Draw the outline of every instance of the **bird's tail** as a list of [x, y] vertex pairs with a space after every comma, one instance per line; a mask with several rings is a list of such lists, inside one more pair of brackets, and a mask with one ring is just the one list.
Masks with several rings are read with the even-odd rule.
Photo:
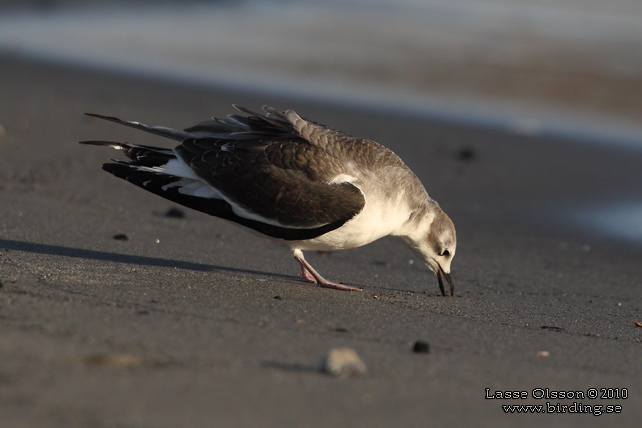
[[84, 141], [80, 144], [85, 144], [111, 147], [123, 151], [131, 161], [120, 161], [116, 160], [103, 164], [104, 170], [141, 188], [177, 203], [209, 214], [214, 214], [217, 208], [216, 204], [222, 202], [216, 190], [201, 180], [183, 161], [176, 157], [173, 150], [155, 147], [120, 142], [98, 141]]

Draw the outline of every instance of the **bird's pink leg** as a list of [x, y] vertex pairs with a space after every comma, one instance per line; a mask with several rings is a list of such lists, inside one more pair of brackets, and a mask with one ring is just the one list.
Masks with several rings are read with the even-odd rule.
[[321, 287], [335, 289], [345, 291], [362, 291], [361, 288], [345, 285], [337, 282], [329, 281], [322, 277], [305, 259], [301, 250], [295, 249], [293, 253], [294, 258], [301, 264], [301, 274], [306, 281], [315, 283]]
[[317, 282], [314, 276], [304, 267], [303, 263], [301, 263], [301, 274], [306, 282], [317, 284]]

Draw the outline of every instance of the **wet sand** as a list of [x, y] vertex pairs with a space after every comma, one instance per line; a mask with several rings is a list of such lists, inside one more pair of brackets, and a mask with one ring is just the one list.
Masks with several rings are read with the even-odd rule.
[[[635, 426], [642, 416], [641, 330], [633, 322], [642, 320], [640, 249], [596, 232], [582, 232], [564, 212], [588, 204], [609, 204], [639, 196], [642, 154], [557, 138], [520, 135], [416, 116], [403, 116], [376, 106], [371, 109], [274, 97], [270, 95], [175, 84], [166, 81], [67, 67], [6, 56], [0, 58], [0, 92], [0, 309], [0, 421], [11, 427], [365, 426], [369, 427], [478, 426]], [[229, 113], [231, 102], [255, 108], [263, 104], [296, 109], [301, 115], [386, 145], [402, 156], [457, 225], [459, 244], [454, 266], [457, 296], [440, 298], [436, 280], [399, 241], [387, 238], [360, 249], [307, 257], [326, 277], [364, 286], [362, 293], [345, 293], [315, 288], [299, 280], [297, 265], [285, 248], [228, 223], [186, 209], [184, 219], [164, 215], [174, 205], [104, 173], [99, 166], [119, 153], [75, 144], [80, 140], [105, 138], [171, 146], [171, 142], [82, 116], [88, 111], [174, 127], [186, 127], [204, 119]], [[486, 390], [587, 391], [591, 388], [628, 388], [627, 400], [528, 399], [524, 400], [485, 399]], [[319, 372], [318, 363], [329, 349], [340, 346], [353, 347], [369, 367], [365, 375], [340, 380]], [[563, 414], [506, 415], [501, 404], [571, 404], [622, 405], [621, 414]], [[412, 351], [414, 341], [428, 341], [431, 352], [421, 355]]]

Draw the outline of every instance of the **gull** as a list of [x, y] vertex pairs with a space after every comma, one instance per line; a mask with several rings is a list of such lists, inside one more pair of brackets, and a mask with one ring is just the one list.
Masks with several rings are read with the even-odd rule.
[[429, 195], [418, 178], [395, 153], [374, 141], [356, 138], [334, 129], [302, 118], [292, 110], [282, 112], [265, 105], [261, 114], [233, 104], [239, 114], [231, 114], [223, 119], [214, 118], [183, 130], [145, 124], [92, 113], [88, 115], [179, 141], [180, 145], [170, 149], [120, 142], [97, 140], [79, 142], [85, 144], [108, 146], [123, 151], [130, 161], [113, 160], [103, 165], [104, 170], [146, 190], [181, 205], [233, 222], [286, 244], [300, 265], [304, 280], [331, 289], [357, 291], [362, 289], [325, 279], [304, 259], [303, 250], [332, 251], [359, 247], [386, 236], [398, 236], [437, 277], [441, 293], [445, 296], [444, 278], [449, 285], [450, 296], [454, 295], [454, 285], [450, 275], [451, 263], [456, 251], [456, 233], [452, 221]]

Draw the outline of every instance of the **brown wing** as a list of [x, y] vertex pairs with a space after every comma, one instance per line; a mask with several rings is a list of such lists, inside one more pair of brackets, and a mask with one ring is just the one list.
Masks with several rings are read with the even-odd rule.
[[188, 139], [175, 149], [178, 156], [193, 169], [197, 176], [221, 193], [237, 215], [254, 220], [267, 222], [274, 225], [291, 228], [314, 228], [339, 222], [343, 224], [360, 212], [366, 202], [360, 189], [349, 183], [330, 184], [331, 178], [343, 172], [339, 161], [303, 139], [290, 135], [267, 135], [263, 133], [250, 138], [245, 134], [242, 139], [218, 138], [200, 138]]

